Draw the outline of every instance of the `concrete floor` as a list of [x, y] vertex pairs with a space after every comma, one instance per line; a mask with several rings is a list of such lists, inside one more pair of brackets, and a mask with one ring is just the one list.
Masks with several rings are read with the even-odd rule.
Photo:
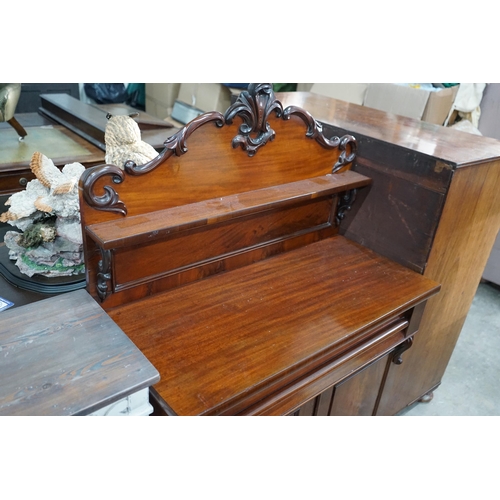
[[434, 393], [434, 398], [428, 403], [418, 403], [401, 412], [399, 416], [500, 416], [500, 287], [489, 283], [480, 283], [460, 336], [443, 378], [440, 386]]

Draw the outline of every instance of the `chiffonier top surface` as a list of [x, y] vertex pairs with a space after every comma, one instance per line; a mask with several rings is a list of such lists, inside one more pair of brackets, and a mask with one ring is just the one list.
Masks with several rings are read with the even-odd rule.
[[153, 387], [175, 413], [180, 415], [221, 414], [238, 414], [238, 408], [246, 409], [250, 400], [261, 398], [291, 382], [320, 367], [325, 361], [343, 353], [373, 336], [374, 332], [438, 291], [437, 284], [340, 236], [336, 236], [235, 270], [208, 278], [135, 303], [123, 305], [110, 311], [110, 315], [161, 373], [161, 381]]
[[290, 92], [277, 94], [284, 106], [296, 105], [307, 109], [318, 121], [350, 131], [359, 139], [361, 135], [389, 143], [445, 161], [457, 167], [461, 167], [496, 159], [500, 159], [500, 141], [495, 139], [472, 134], [385, 112], [359, 105], [308, 92]]

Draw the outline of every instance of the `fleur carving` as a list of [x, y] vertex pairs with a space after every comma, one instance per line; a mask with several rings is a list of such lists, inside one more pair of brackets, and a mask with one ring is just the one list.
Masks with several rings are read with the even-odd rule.
[[248, 90], [241, 93], [235, 103], [229, 107], [224, 116], [226, 124], [232, 124], [234, 117], [239, 116], [243, 121], [239, 128], [239, 133], [232, 141], [233, 149], [239, 146], [248, 153], [248, 156], [254, 156], [259, 148], [275, 138], [275, 132], [270, 126], [267, 120], [270, 114], [274, 111], [279, 118], [283, 114], [283, 109], [280, 101], [276, 100], [271, 84], [267, 83], [261, 84], [249, 84]]

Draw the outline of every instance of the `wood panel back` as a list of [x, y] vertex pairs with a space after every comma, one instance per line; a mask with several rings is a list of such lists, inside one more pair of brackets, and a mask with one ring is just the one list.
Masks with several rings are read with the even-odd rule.
[[[232, 139], [238, 134], [239, 118], [231, 125], [225, 125], [221, 128], [214, 123], [207, 123], [195, 130], [186, 141], [187, 151], [179, 156], [173, 155], [158, 167], [154, 174], [134, 175], [124, 174], [124, 181], [114, 185], [110, 176], [100, 179], [95, 186], [96, 193], [104, 194], [104, 186], [109, 185], [119, 193], [119, 198], [126, 204], [128, 217], [173, 207], [292, 182], [331, 173], [339, 155], [339, 150], [323, 148], [313, 139], [306, 136], [307, 128], [302, 120], [294, 115], [285, 120], [271, 116], [269, 122], [276, 133], [275, 139], [262, 146], [252, 158], [240, 148], [232, 148]], [[122, 215], [90, 209], [83, 198], [81, 205], [85, 225], [119, 219]]]

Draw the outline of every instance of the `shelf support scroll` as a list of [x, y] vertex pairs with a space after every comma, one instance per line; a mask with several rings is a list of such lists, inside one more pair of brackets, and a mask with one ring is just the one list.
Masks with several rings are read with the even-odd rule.
[[98, 180], [107, 176], [111, 176], [113, 183], [120, 184], [124, 179], [124, 173], [118, 166], [106, 164], [97, 167], [85, 170], [82, 175], [80, 181], [80, 185], [85, 202], [91, 207], [97, 210], [113, 212], [118, 213], [125, 216], [127, 213], [127, 209], [124, 203], [120, 200], [117, 192], [110, 186], [106, 185], [103, 187], [105, 194], [100, 196], [95, 193], [95, 186]]

